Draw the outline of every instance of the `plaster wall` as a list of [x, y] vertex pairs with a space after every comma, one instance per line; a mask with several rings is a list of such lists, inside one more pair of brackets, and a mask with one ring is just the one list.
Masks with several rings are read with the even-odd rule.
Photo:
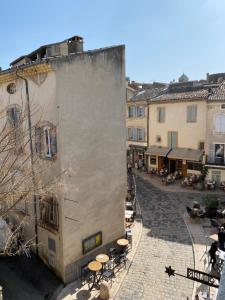
[[[186, 102], [186, 101], [182, 103], [178, 102], [174, 103], [154, 103], [149, 106], [149, 144], [154, 145], [168, 147], [168, 131], [176, 131], [178, 134], [178, 148], [187, 148], [198, 149], [199, 145], [199, 142], [204, 142], [206, 134], [206, 101], [196, 101]], [[193, 123], [187, 123], [187, 105], [197, 105], [197, 122]], [[160, 124], [157, 120], [157, 107], [165, 107], [165, 122]], [[161, 136], [161, 142], [157, 142], [156, 136]]]

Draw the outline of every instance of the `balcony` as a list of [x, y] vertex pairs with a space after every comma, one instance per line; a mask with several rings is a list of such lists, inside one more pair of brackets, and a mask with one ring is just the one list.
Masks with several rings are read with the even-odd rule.
[[225, 161], [223, 157], [216, 157], [211, 159], [209, 158], [207, 159], [206, 164], [208, 165], [212, 165], [221, 166], [225, 167]]

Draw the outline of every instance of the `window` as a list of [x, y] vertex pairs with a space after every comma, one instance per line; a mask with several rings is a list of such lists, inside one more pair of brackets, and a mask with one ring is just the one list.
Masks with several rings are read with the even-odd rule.
[[128, 114], [129, 118], [132, 118], [136, 116], [136, 107], [134, 106], [129, 106], [128, 110]]
[[187, 164], [187, 168], [190, 170], [195, 170], [200, 171], [201, 169], [201, 163], [197, 162], [188, 161]]
[[56, 244], [54, 239], [50, 238], [48, 238], [48, 249], [54, 252], [56, 252]]
[[221, 109], [224, 110], [225, 108], [225, 104], [223, 104], [225, 103], [221, 104]]
[[221, 180], [221, 172], [220, 171], [216, 171], [212, 170], [211, 173], [212, 171], [212, 180], [215, 180], [218, 184]]
[[205, 144], [204, 142], [199, 142], [199, 150], [204, 150]]
[[177, 147], [178, 133], [176, 132], [168, 132], [168, 147], [171, 148], [175, 148]]
[[218, 164], [223, 164], [224, 162], [224, 144], [215, 144], [215, 156], [214, 154], [215, 159], [215, 163]]
[[225, 133], [225, 115], [221, 114], [220, 115], [216, 115], [215, 117], [215, 121], [214, 126], [216, 134], [217, 133]]
[[83, 248], [83, 254], [85, 254], [90, 251], [96, 248], [102, 244], [102, 232], [99, 232], [91, 236], [84, 240], [83, 240], [82, 244]]
[[50, 159], [52, 158], [56, 158], [57, 150], [56, 128], [55, 126], [49, 123], [48, 124], [41, 126], [37, 126], [35, 129], [35, 145], [36, 153], [42, 158]]
[[161, 142], [161, 137], [162, 136], [158, 135], [156, 137], [156, 142], [159, 143]]
[[150, 164], [152, 165], [156, 165], [156, 156], [150, 156]]
[[137, 128], [128, 128], [128, 140], [135, 141], [137, 140]]
[[164, 123], [165, 121], [165, 107], [157, 107], [157, 121], [160, 123]]
[[14, 94], [16, 91], [16, 84], [15, 83], [11, 83], [7, 85], [7, 92], [10, 94]]
[[191, 106], [187, 106], [187, 121], [188, 123], [197, 122], [197, 105], [189, 105]]
[[59, 223], [58, 216], [58, 203], [56, 199], [52, 196], [50, 197], [40, 198], [39, 203], [39, 208], [40, 216], [39, 225], [42, 227], [48, 228], [52, 228], [56, 230], [58, 230]]
[[22, 110], [20, 106], [18, 105], [10, 105], [12, 106], [8, 107], [6, 112], [7, 114], [7, 122], [8, 120], [10, 135], [9, 133], [10, 144], [14, 146], [16, 150], [21, 151], [22, 149], [22, 144], [21, 146], [22, 138], [22, 125], [21, 127], [22, 119]]
[[144, 141], [145, 139], [145, 129], [143, 128], [137, 128], [137, 133], [138, 141]]
[[144, 117], [145, 113], [145, 108], [142, 106], [138, 106], [137, 109], [137, 117]]

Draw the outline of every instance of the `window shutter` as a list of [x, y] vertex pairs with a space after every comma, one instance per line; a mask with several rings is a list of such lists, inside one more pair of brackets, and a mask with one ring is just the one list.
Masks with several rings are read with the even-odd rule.
[[51, 154], [53, 158], [57, 153], [57, 142], [56, 131], [56, 127], [52, 127], [50, 130], [50, 138], [51, 150]]
[[172, 148], [176, 148], [177, 146], [177, 132], [172, 132], [171, 139], [172, 139], [171, 144], [172, 144]]
[[210, 163], [214, 163], [215, 157], [215, 145], [214, 144], [210, 144], [209, 146], [209, 150], [208, 161]]
[[41, 155], [41, 145], [42, 133], [42, 129], [39, 127], [35, 127], [35, 149], [37, 154]]

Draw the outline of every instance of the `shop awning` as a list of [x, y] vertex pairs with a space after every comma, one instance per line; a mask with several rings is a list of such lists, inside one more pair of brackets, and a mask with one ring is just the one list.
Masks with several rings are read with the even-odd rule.
[[170, 148], [166, 147], [154, 146], [150, 146], [145, 153], [145, 154], [149, 155], [153, 155], [166, 157], [170, 150]]
[[175, 148], [171, 150], [167, 156], [169, 158], [173, 159], [177, 159], [193, 161], [201, 161], [203, 155], [203, 151], [202, 150], [198, 150], [186, 148]]

